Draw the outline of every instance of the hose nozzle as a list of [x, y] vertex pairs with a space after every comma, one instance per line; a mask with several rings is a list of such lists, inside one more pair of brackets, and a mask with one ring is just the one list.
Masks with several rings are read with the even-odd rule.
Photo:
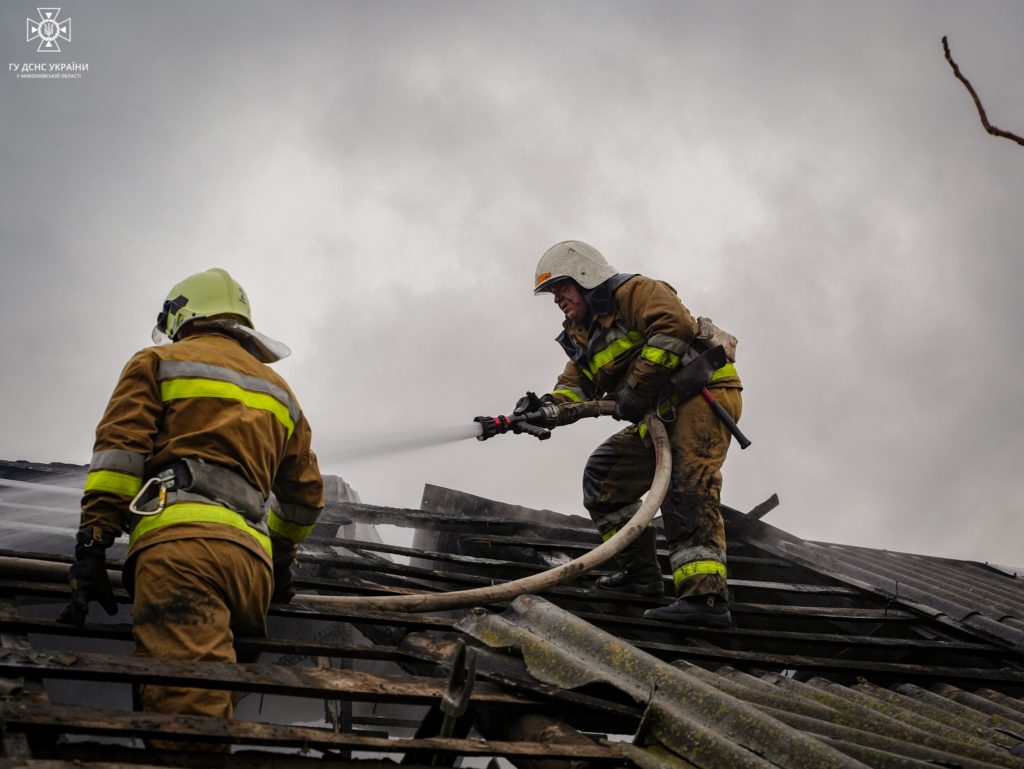
[[500, 434], [511, 432], [518, 434], [527, 434], [532, 435], [540, 440], [547, 440], [551, 435], [550, 430], [537, 424], [533, 424], [529, 414], [491, 417], [487, 416], [478, 416], [473, 421], [481, 424], [481, 434], [477, 436], [479, 440], [483, 441]]

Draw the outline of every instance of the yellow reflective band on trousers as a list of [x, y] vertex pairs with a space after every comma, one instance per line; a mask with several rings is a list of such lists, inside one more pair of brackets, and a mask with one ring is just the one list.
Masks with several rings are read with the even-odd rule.
[[[658, 407], [658, 413], [662, 420], [666, 420], [672, 412], [675, 406], [678, 405], [678, 398], [672, 397], [668, 402], [659, 402]], [[637, 425], [638, 434], [642, 439], [648, 432], [648, 428], [646, 422], [642, 422]]]
[[300, 543], [307, 538], [315, 526], [315, 523], [307, 525], [294, 523], [281, 518], [273, 509], [269, 514], [267, 523], [270, 531], [285, 538], [294, 543]]
[[675, 585], [692, 576], [703, 574], [716, 574], [726, 580], [727, 574], [726, 566], [720, 562], [708, 560], [690, 562], [676, 569], [673, 573], [673, 580]]
[[161, 398], [165, 402], [181, 399], [205, 397], [236, 400], [251, 408], [270, 412], [284, 425], [290, 439], [295, 427], [287, 406], [270, 395], [249, 391], [233, 383], [199, 378], [182, 378], [161, 381]]
[[726, 365], [716, 370], [712, 376], [710, 381], [713, 382], [720, 379], [727, 378], [733, 378], [738, 377], [738, 373], [733, 363], [727, 363]]
[[643, 340], [643, 336], [635, 330], [616, 340], [594, 355], [587, 369], [582, 372], [592, 381], [598, 370], [630, 350]]
[[[729, 363], [716, 370], [712, 376], [709, 384], [718, 380], [726, 378], [738, 378], [738, 373], [733, 363]], [[673, 396], [668, 402], [659, 403], [659, 414], [663, 419], [669, 414], [674, 406], [678, 405], [679, 401], [677, 397]], [[647, 434], [648, 430], [645, 423], [638, 424], [638, 434], [642, 438]]]
[[233, 527], [253, 537], [272, 558], [272, 549], [270, 537], [250, 526], [241, 514], [220, 506], [197, 503], [181, 503], [168, 506], [160, 513], [140, 518], [131, 533], [129, 540], [129, 548], [145, 533], [171, 525], [186, 523], [218, 523]]
[[681, 361], [679, 356], [669, 351], [657, 347], [645, 346], [641, 351], [640, 356], [645, 359], [667, 368], [674, 369], [678, 367]]
[[121, 472], [109, 470], [99, 470], [88, 473], [84, 487], [85, 491], [95, 491], [108, 492], [133, 498], [140, 490], [142, 486], [142, 478]]
[[[619, 528], [614, 528], [606, 533], [602, 534], [602, 541], [606, 542], [619, 532]], [[650, 523], [647, 527], [652, 527], [654, 523]]]
[[552, 395], [562, 395], [569, 399], [570, 401], [580, 403], [578, 402], [583, 402], [583, 398], [574, 390], [568, 389], [557, 389], [552, 391]]

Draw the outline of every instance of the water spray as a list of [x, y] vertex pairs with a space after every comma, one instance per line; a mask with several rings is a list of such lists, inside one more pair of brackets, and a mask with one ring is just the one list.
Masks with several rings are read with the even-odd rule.
[[[420, 612], [460, 608], [511, 599], [523, 594], [545, 590], [572, 580], [608, 561], [630, 544], [647, 528], [666, 495], [671, 475], [671, 456], [667, 431], [653, 409], [644, 419], [652, 440], [655, 459], [655, 469], [651, 487], [640, 507], [628, 522], [619, 528], [615, 535], [588, 553], [568, 563], [529, 577], [484, 587], [452, 592], [378, 596], [367, 595], [353, 596], [301, 595], [294, 602], [314, 608], [342, 609], [359, 608]], [[474, 437], [482, 441], [503, 433], [530, 434], [542, 440], [549, 438], [551, 429], [587, 418], [614, 414], [616, 402], [608, 400], [560, 404], [541, 403], [534, 394], [528, 394], [526, 408], [517, 408], [511, 416], [477, 417], [471, 424], [378, 437], [356, 442], [350, 447], [327, 455], [332, 459], [363, 457], [439, 445]], [[0, 479], [0, 485], [37, 489], [41, 486], [58, 493], [80, 495], [79, 491], [66, 487], [11, 481]], [[0, 558], [0, 569], [15, 568], [17, 559]], [[696, 376], [699, 385], [690, 395], [698, 394], [707, 382]], [[49, 564], [49, 568], [66, 574], [66, 566]], [[738, 431], [730, 418], [725, 424], [734, 434]], [[694, 382], [680, 381], [678, 390], [683, 390]], [[719, 353], [722, 348], [715, 348], [699, 358], [709, 357], [710, 352]]]
[[[397, 595], [352, 595], [344, 596], [303, 594], [295, 596], [292, 605], [324, 610], [371, 609], [386, 611], [426, 612], [469, 607], [510, 600], [525, 593], [537, 593], [575, 579], [611, 559], [631, 543], [647, 528], [660, 506], [667, 492], [671, 475], [671, 456], [666, 428], [656, 416], [649, 414], [645, 419], [653, 442], [655, 469], [650, 490], [634, 515], [614, 536], [579, 558], [543, 572], [519, 579], [483, 587], [445, 593], [432, 592]], [[5, 573], [33, 575], [24, 577], [65, 581], [68, 565], [31, 559], [0, 557], [0, 571]], [[613, 413], [614, 403], [608, 401], [579, 403], [560, 406], [566, 413], [559, 424], [568, 424], [581, 418]], [[483, 417], [484, 421], [461, 427], [459, 436], [450, 429], [448, 441], [471, 437], [485, 439], [483, 426], [488, 418], [494, 422], [498, 419]], [[121, 578], [117, 571], [108, 571], [113, 583]], [[34, 487], [45, 484], [24, 484]], [[8, 481], [0, 478], [0, 485]]]
[[536, 408], [509, 415], [475, 417], [472, 423], [413, 431], [406, 430], [386, 435], [375, 434], [371, 436], [346, 440], [344, 446], [337, 448], [317, 449], [321, 462], [325, 464], [437, 446], [471, 438], [483, 441], [503, 433], [526, 434], [544, 440], [549, 438], [554, 427], [572, 423], [583, 417], [611, 413], [615, 403], [608, 401], [558, 405], [550, 403], [541, 404], [533, 394]]
[[[476, 417], [472, 423], [364, 437], [347, 440], [343, 446], [318, 450], [322, 464], [372, 457], [438, 446], [472, 438], [482, 441], [507, 433], [531, 435], [541, 440], [548, 440], [554, 427], [568, 425], [585, 418], [613, 414], [614, 401], [591, 401], [558, 405], [536, 401], [535, 409], [509, 415]], [[37, 494], [51, 493], [80, 499], [83, 492], [81, 488], [0, 478], [0, 486]], [[56, 512], [59, 508], [45, 508], [32, 505], [23, 505], [39, 509]], [[8, 506], [14, 501], [8, 496], [0, 505]]]
[[328, 444], [326, 448], [318, 447], [317, 452], [322, 464], [332, 464], [336, 462], [383, 455], [433, 447], [477, 437], [480, 433], [480, 427], [473, 423], [409, 431], [405, 430], [384, 435], [378, 434], [347, 439], [340, 444]]

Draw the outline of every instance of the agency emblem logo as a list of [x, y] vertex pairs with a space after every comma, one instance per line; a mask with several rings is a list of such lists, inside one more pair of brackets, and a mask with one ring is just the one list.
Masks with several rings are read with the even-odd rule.
[[64, 40], [70, 42], [70, 18], [60, 19], [61, 8], [37, 8], [39, 19], [26, 18], [26, 41], [31, 42], [38, 39], [39, 44], [36, 52], [60, 52], [59, 40]]

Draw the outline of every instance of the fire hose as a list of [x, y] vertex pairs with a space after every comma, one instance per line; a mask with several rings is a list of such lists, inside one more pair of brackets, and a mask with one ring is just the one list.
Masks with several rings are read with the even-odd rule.
[[[652, 439], [656, 458], [655, 472], [651, 488], [640, 508], [628, 522], [610, 539], [578, 558], [549, 570], [520, 579], [489, 586], [445, 593], [430, 593], [394, 596], [330, 596], [308, 595], [296, 596], [295, 602], [314, 607], [346, 609], [358, 608], [418, 612], [463, 608], [489, 603], [511, 600], [523, 594], [540, 592], [572, 580], [599, 566], [620, 552], [637, 538], [650, 523], [659, 509], [668, 490], [671, 471], [671, 456], [667, 432], [659, 418], [648, 415], [645, 420]], [[572, 405], [578, 407], [563, 418], [570, 419], [570, 413], [578, 419], [590, 416], [609, 415], [614, 409], [614, 401], [591, 401]]]
[[[373, 609], [388, 611], [426, 612], [470, 607], [495, 602], [509, 601], [521, 595], [547, 590], [575, 579], [605, 563], [635, 540], [650, 523], [659, 509], [669, 488], [671, 469], [671, 455], [667, 432], [661, 420], [652, 413], [645, 417], [655, 454], [655, 469], [651, 487], [643, 503], [631, 519], [617, 530], [615, 535], [581, 557], [543, 572], [519, 579], [489, 586], [451, 592], [380, 596], [333, 596], [297, 594], [290, 605], [297, 607], [332, 609]], [[551, 426], [571, 424], [579, 419], [613, 414], [615, 401], [588, 401], [551, 408], [545, 416]], [[11, 574], [18, 572], [37, 578], [67, 580], [67, 565], [13, 557], [0, 557], [0, 572]], [[481, 441], [487, 437], [488, 426], [481, 420], [491, 420], [490, 424], [498, 426], [490, 435], [505, 431], [522, 432], [541, 438], [545, 437], [530, 429], [516, 429], [516, 425], [526, 425], [526, 418], [513, 417], [480, 417], [476, 420], [481, 423]], [[121, 573], [110, 571], [112, 584], [121, 584]], [[537, 422], [538, 416], [532, 414], [527, 416]]]

